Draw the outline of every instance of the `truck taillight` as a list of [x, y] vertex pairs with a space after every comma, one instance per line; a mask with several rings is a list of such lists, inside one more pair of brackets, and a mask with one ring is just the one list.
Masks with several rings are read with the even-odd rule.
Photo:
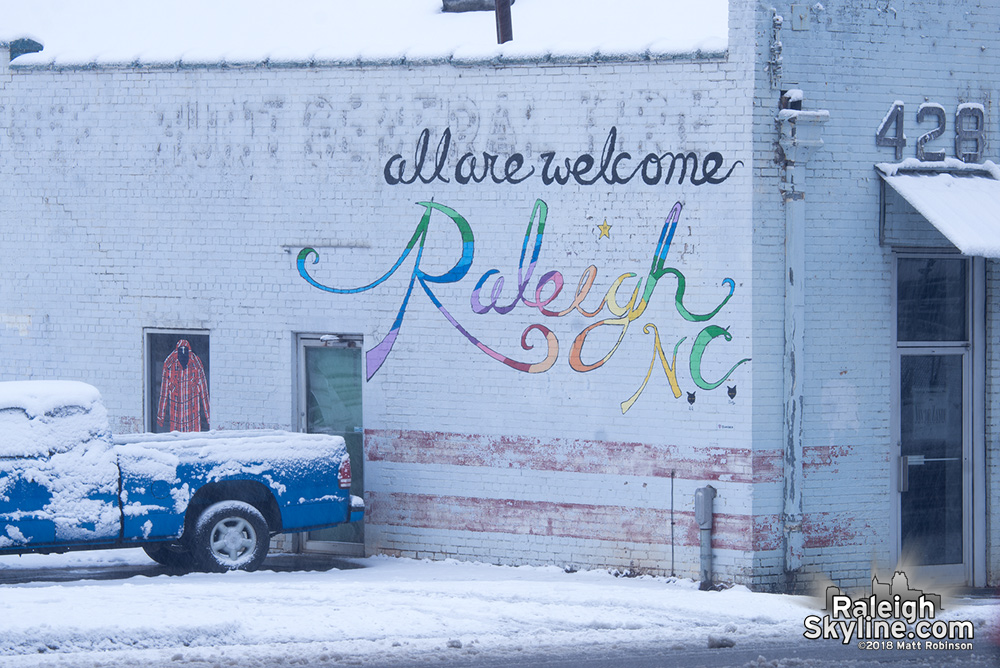
[[339, 487], [342, 489], [346, 489], [350, 488], [352, 481], [352, 474], [350, 460], [348, 459], [344, 459], [339, 467], [338, 474]]

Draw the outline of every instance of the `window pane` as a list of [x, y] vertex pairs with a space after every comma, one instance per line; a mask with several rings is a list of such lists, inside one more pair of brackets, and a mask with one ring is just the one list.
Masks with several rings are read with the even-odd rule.
[[967, 260], [958, 258], [900, 258], [898, 262], [897, 279], [898, 314], [897, 333], [899, 341], [967, 341], [966, 297], [967, 293]]
[[961, 563], [963, 559], [963, 424], [964, 420], [963, 393], [963, 355], [902, 355], [900, 362], [901, 386], [901, 454], [909, 459], [906, 463], [909, 489], [901, 494], [901, 531], [903, 552], [909, 563], [924, 565]]
[[[364, 496], [363, 416], [362, 407], [362, 351], [360, 347], [332, 347], [306, 346], [304, 350], [306, 371], [307, 409], [306, 431], [310, 433], [321, 433], [343, 436], [352, 466], [352, 480], [350, 493], [360, 497]], [[363, 520], [322, 530], [309, 532], [309, 540], [354, 543], [364, 543]]]

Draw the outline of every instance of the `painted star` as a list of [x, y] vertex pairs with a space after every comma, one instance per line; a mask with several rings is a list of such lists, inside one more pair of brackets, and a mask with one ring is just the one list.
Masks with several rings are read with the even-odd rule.
[[599, 225], [598, 228], [600, 230], [600, 234], [599, 239], [606, 237], [610, 239], [610, 230], [612, 226], [608, 224], [607, 220], [605, 219], [602, 225]]

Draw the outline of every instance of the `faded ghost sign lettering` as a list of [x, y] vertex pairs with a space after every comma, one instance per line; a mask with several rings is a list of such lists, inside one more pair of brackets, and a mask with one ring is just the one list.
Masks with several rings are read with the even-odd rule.
[[516, 152], [504, 157], [484, 151], [479, 155], [469, 151], [458, 159], [453, 170], [447, 168], [452, 147], [450, 128], [445, 128], [431, 154], [431, 131], [425, 128], [418, 137], [411, 163], [400, 154], [393, 155], [384, 165], [383, 178], [390, 185], [409, 185], [419, 182], [424, 184], [456, 182], [461, 185], [476, 184], [488, 181], [495, 184], [519, 184], [531, 178], [539, 178], [544, 185], [573, 185], [590, 186], [599, 184], [616, 185], [627, 184], [637, 179], [650, 186], [659, 185], [683, 184], [686, 178], [693, 186], [722, 184], [742, 162], [737, 160], [726, 168], [726, 159], [719, 151], [710, 151], [701, 159], [695, 151], [679, 152], [649, 153], [639, 159], [618, 148], [617, 127], [609, 130], [601, 155], [595, 156], [589, 153], [568, 157], [549, 151], [539, 154], [540, 164], [529, 165], [523, 154]]

